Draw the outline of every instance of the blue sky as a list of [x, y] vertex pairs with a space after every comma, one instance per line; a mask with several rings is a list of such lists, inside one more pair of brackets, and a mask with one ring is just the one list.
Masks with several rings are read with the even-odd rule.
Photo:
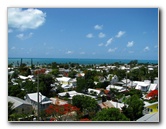
[[8, 57], [37, 58], [89, 58], [112, 59], [133, 59], [158, 60], [158, 46], [159, 48], [158, 39], [158, 32], [158, 8], [8, 8]]

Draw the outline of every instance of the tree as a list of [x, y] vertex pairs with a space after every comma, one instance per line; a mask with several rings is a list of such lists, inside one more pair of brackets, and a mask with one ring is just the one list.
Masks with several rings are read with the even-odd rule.
[[122, 113], [121, 113], [119, 109], [115, 108], [106, 108], [108, 109], [103, 109], [99, 112], [98, 112], [94, 118], [91, 120], [96, 121], [129, 121], [129, 119]]
[[10, 85], [8, 88], [8, 96], [14, 96], [19, 98], [24, 99], [24, 97], [26, 94], [26, 92], [20, 89], [22, 88], [18, 85]]
[[88, 96], [81, 95], [77, 95], [73, 97], [72, 104], [77, 107], [81, 109], [79, 110], [84, 114], [82, 115], [87, 115], [91, 118], [92, 117], [96, 114], [99, 109], [98, 102], [97, 104], [96, 100]]
[[122, 109], [122, 111], [126, 116], [127, 117], [132, 121], [134, 121], [143, 116], [143, 112], [142, 112], [144, 108], [144, 102], [137, 96], [139, 95], [134, 95], [132, 96], [126, 100], [126, 103], [128, 106], [125, 105]]
[[135, 89], [131, 89], [127, 92], [124, 93], [127, 95], [131, 95], [129, 96], [136, 95], [140, 98], [142, 98], [142, 91], [140, 90]]
[[77, 107], [70, 104], [59, 105], [55, 105], [51, 104], [45, 111], [47, 116], [51, 116], [55, 119], [59, 121], [74, 120], [76, 120], [77, 113], [79, 113], [79, 108], [77, 108]]
[[42, 94], [49, 97], [50, 95], [50, 90], [52, 89], [51, 84], [55, 83], [54, 82], [54, 80], [51, 75], [47, 74], [46, 75], [44, 74], [40, 74], [39, 77], [39, 88], [44, 90], [41, 91]]
[[150, 92], [146, 95], [146, 97], [150, 97], [151, 100], [156, 100], [157, 102], [158, 98], [158, 90], [154, 90]]
[[57, 63], [56, 62], [52, 62], [52, 69], [57, 69]]
[[59, 73], [60, 73], [58, 69], [53, 69], [51, 73], [53, 75], [56, 77], [57, 77]]
[[87, 90], [86, 85], [86, 80], [83, 78], [79, 77], [78, 79], [77, 77], [77, 84], [76, 91], [79, 92], [85, 92]]
[[68, 74], [69, 77], [74, 78], [76, 77], [77, 72], [72, 70], [72, 72], [71, 70]]
[[14, 112], [15, 114], [14, 103], [10, 102], [8, 102], [8, 103], [8, 120], [11, 121], [13, 120], [12, 115]]

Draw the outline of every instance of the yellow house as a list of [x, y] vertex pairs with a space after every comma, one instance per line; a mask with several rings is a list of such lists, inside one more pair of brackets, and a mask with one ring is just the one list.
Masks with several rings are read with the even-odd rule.
[[144, 104], [144, 113], [146, 114], [150, 114], [158, 112], [158, 102], [151, 103], [145, 102], [144, 101], [145, 106]]

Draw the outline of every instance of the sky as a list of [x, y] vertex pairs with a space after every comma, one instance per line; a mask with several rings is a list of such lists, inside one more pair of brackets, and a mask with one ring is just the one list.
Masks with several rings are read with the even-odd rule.
[[116, 59], [128, 59], [151, 60], [158, 60], [159, 52], [159, 29], [158, 8], [8, 8], [8, 57], [11, 58], [79, 58]]

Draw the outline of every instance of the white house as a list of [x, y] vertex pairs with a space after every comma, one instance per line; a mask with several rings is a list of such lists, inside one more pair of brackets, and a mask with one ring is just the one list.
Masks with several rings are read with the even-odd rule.
[[106, 88], [106, 90], [109, 90], [110, 92], [110, 88], [114, 88], [118, 90], [118, 92], [122, 92], [127, 90], [123, 87], [121, 86], [112, 85], [108, 85]]
[[68, 77], [60, 77], [55, 79], [60, 83], [62, 88], [65, 89], [73, 88], [76, 87], [76, 79], [72, 79]]
[[94, 89], [88, 88], [88, 93], [90, 94], [94, 94], [98, 96], [98, 95], [102, 95], [103, 93], [102, 94], [101, 90]]
[[122, 110], [122, 108], [124, 105], [124, 103], [115, 102], [111, 100], [112, 101], [109, 101], [114, 107], [119, 109]]
[[[38, 108], [38, 94], [36, 93], [30, 93], [26, 95], [25, 98], [26, 101], [32, 104], [33, 107], [36, 111]], [[39, 108], [42, 110], [46, 109], [52, 102], [53, 101], [49, 100], [51, 99], [43, 95], [39, 92]]]
[[150, 85], [150, 81], [146, 80], [144, 82], [140, 81], [133, 81], [134, 85], [135, 83], [136, 85], [135, 89], [142, 90], [140, 91], [147, 92], [149, 89]]

